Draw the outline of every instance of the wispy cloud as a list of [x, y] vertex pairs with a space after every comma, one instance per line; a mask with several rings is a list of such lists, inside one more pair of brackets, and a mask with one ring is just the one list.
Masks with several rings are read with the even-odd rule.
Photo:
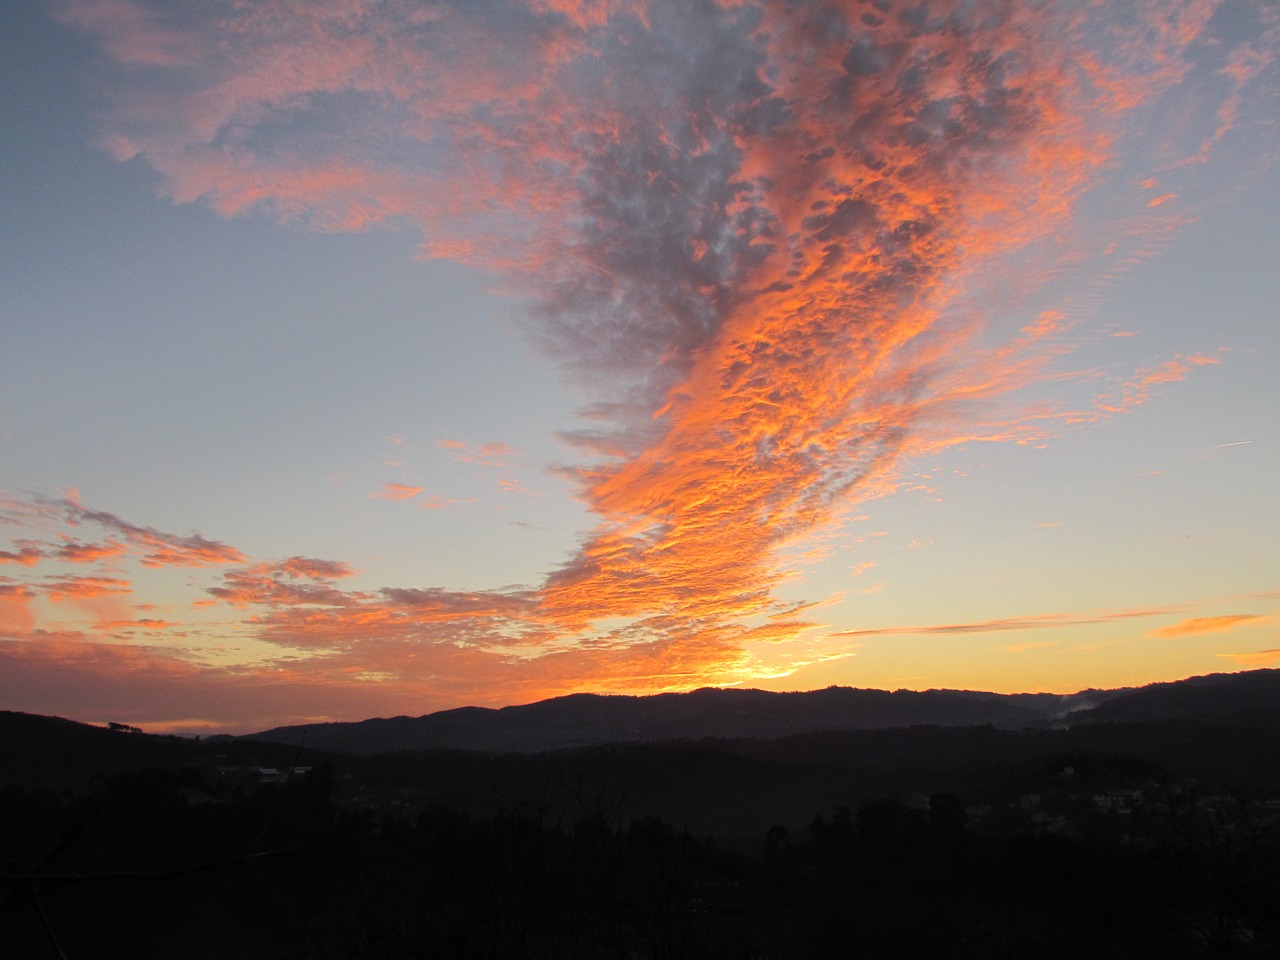
[[473, 497], [465, 498], [449, 498], [439, 495], [428, 495], [421, 498], [416, 504], [422, 509], [431, 510], [443, 510], [454, 506], [476, 502], [477, 498]]
[[[72, 496], [59, 499], [40, 499], [33, 501], [34, 506], [61, 514], [66, 524], [73, 528], [89, 525], [100, 527], [137, 552], [141, 563], [148, 567], [196, 567], [213, 566], [244, 561], [244, 557], [238, 550], [226, 544], [207, 539], [198, 533], [175, 535], [125, 521], [109, 512], [89, 509]], [[63, 559], [75, 559], [77, 554], [85, 555], [90, 548], [67, 544], [57, 549], [70, 551]], [[111, 556], [124, 552], [114, 545], [95, 548], [108, 551]]]
[[437, 442], [437, 446], [448, 451], [453, 459], [462, 462], [494, 467], [502, 467], [507, 465], [509, 461], [520, 456], [520, 451], [516, 448], [500, 442], [489, 442], [476, 446], [469, 445], [460, 441], [445, 439]]
[[1280, 649], [1274, 648], [1260, 651], [1219, 654], [1219, 656], [1230, 660], [1242, 666], [1252, 668], [1265, 667], [1280, 660]]
[[1076, 613], [1052, 613], [957, 623], [884, 627], [847, 631], [832, 634], [833, 637], [858, 637], [924, 635], [948, 635], [1061, 628], [1092, 625], [1164, 615], [1183, 607], [1165, 607]]
[[353, 571], [343, 563], [298, 557], [283, 561], [257, 564], [249, 567], [231, 569], [224, 572], [221, 585], [208, 588], [207, 592], [218, 600], [242, 607], [257, 605], [273, 607], [278, 606], [308, 605], [343, 606], [357, 602], [362, 596], [345, 594], [333, 586], [333, 581], [353, 575]]
[[128, 594], [132, 592], [132, 584], [127, 580], [114, 577], [92, 576], [64, 576], [43, 582], [38, 588], [54, 602], [72, 599], [91, 599], [105, 596]]
[[1184, 619], [1174, 624], [1153, 630], [1152, 635], [1157, 637], [1170, 638], [1229, 631], [1241, 626], [1257, 623], [1268, 619], [1260, 615], [1252, 614], [1227, 614], [1222, 615]]
[[385, 483], [382, 490], [369, 494], [370, 498], [389, 500], [407, 500], [412, 499], [425, 491], [426, 488], [396, 483]]
[[1221, 358], [1215, 355], [1193, 355], [1167, 360], [1155, 368], [1140, 370], [1135, 378], [1122, 384], [1118, 394], [1100, 396], [1095, 400], [1098, 410], [1108, 413], [1121, 413], [1149, 401], [1158, 387], [1185, 379], [1194, 368], [1220, 364]]

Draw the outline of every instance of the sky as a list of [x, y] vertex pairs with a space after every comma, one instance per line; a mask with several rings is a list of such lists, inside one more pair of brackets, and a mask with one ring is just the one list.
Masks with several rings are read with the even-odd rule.
[[793, 691], [831, 686], [1069, 692], [1280, 665], [1280, 378], [1280, 8], [1271, 0], [831, 0], [197, 0], [9, 0], [0, 24], [0, 708], [195, 734], [519, 703], [575, 692], [642, 694], [722, 685]]

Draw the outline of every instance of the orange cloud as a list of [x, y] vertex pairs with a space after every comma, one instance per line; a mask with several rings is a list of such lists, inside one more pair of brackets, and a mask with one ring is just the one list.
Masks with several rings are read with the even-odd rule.
[[256, 564], [249, 567], [227, 570], [223, 575], [223, 585], [208, 588], [208, 594], [220, 601], [241, 607], [252, 605], [345, 605], [357, 602], [364, 597], [360, 594], [345, 594], [333, 585], [332, 581], [349, 576], [354, 572], [345, 564], [338, 562], [296, 557], [281, 562]]
[[44, 552], [36, 546], [22, 546], [18, 551], [0, 551], [0, 563], [11, 563], [26, 566], [34, 566], [43, 558]]
[[1266, 620], [1263, 616], [1251, 614], [1229, 614], [1185, 619], [1175, 624], [1154, 630], [1150, 635], [1165, 638], [1171, 638], [1217, 632], [1225, 632], [1240, 626]]
[[305, 577], [314, 580], [334, 580], [348, 578], [356, 573], [350, 566], [342, 562], [295, 556], [275, 563], [272, 568], [276, 573], [293, 578]]
[[102, 597], [128, 594], [132, 592], [132, 584], [127, 580], [113, 577], [91, 576], [68, 576], [48, 580], [41, 585], [40, 589], [52, 602], [60, 602], [68, 600], [84, 600]]
[[1210, 355], [1193, 355], [1169, 360], [1152, 369], [1140, 370], [1136, 378], [1123, 384], [1119, 396], [1107, 395], [1096, 397], [1095, 402], [1098, 410], [1108, 413], [1121, 413], [1148, 402], [1154, 394], [1155, 388], [1163, 384], [1181, 381], [1196, 367], [1216, 365], [1221, 362], [1219, 357]]
[[172, 622], [153, 618], [140, 618], [101, 622], [95, 625], [96, 630], [110, 631], [131, 630], [135, 629], [170, 632], [178, 625]]
[[178, 566], [197, 567], [241, 562], [245, 558], [239, 551], [225, 544], [209, 540], [196, 533], [186, 536], [176, 535], [129, 523], [108, 512], [90, 510], [84, 507], [74, 497], [60, 500], [47, 501], [48, 505], [60, 509], [69, 525], [95, 524], [111, 532], [139, 551], [141, 564], [150, 567]]
[[4, 582], [0, 578], [0, 637], [8, 638], [27, 634], [36, 627], [36, 619], [30, 605], [35, 593], [24, 585], [11, 582]]
[[123, 555], [127, 549], [124, 544], [114, 541], [110, 541], [100, 544], [86, 544], [73, 541], [68, 541], [58, 548], [54, 555], [58, 559], [73, 563], [93, 563], [100, 560]]
[[385, 483], [382, 491], [370, 494], [370, 498], [392, 500], [404, 500], [411, 499], [424, 492], [425, 488], [394, 483]]
[[1218, 654], [1222, 657], [1229, 659], [1242, 666], [1252, 668], [1265, 667], [1280, 660], [1280, 648], [1259, 651], [1225, 654]]
[[854, 630], [830, 634], [834, 637], [854, 637], [912, 635], [945, 635], [1042, 629], [1091, 625], [1163, 615], [1176, 608], [1141, 608], [1130, 610], [1104, 611], [1081, 614], [1055, 613], [960, 623], [885, 627]]

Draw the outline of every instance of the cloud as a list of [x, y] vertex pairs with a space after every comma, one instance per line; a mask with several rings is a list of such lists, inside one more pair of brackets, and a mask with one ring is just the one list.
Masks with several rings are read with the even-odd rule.
[[68, 541], [59, 547], [53, 554], [57, 559], [73, 563], [94, 563], [104, 559], [123, 555], [127, 549], [125, 545], [116, 541], [110, 541], [99, 544], [88, 544], [72, 541]]
[[207, 588], [207, 593], [217, 600], [243, 608], [252, 605], [342, 605], [357, 602], [362, 595], [344, 593], [334, 586], [332, 581], [353, 575], [351, 569], [341, 562], [295, 557], [284, 561], [256, 564], [248, 567], [226, 570], [222, 576], [222, 585]]
[[[94, 36], [119, 69], [104, 69], [104, 146], [153, 166], [175, 202], [203, 202], [226, 217], [255, 212], [326, 231], [410, 224], [422, 232], [424, 255], [454, 258], [495, 273], [532, 305], [526, 329], [584, 393], [581, 423], [562, 432], [583, 459], [562, 468], [595, 518], [574, 549], [539, 585], [511, 590], [341, 589], [338, 574], [255, 559], [200, 535], [176, 536], [82, 507], [75, 497], [50, 502], [70, 525], [96, 525], [146, 566], [225, 567], [209, 597], [252, 612], [246, 623], [260, 640], [313, 652], [317, 672], [360, 649], [371, 669], [476, 691], [481, 683], [455, 671], [474, 666], [560, 688], [580, 680], [645, 690], [740, 676], [751, 667], [743, 642], [799, 636], [813, 625], [777, 615], [787, 558], [844, 521], [855, 503], [893, 490], [908, 460], [971, 442], [1041, 442], [1068, 414], [1052, 404], [1020, 405], [1011, 394], [1044, 378], [1073, 322], [1064, 310], [1043, 310], [1000, 326], [987, 323], [989, 291], [1017, 301], [1099, 241], [1071, 234], [1083, 199], [1116, 168], [1130, 118], [1211, 61], [1229, 82], [1208, 117], [1169, 149], [1182, 161], [1241, 113], [1222, 98], [1245, 97], [1269, 63], [1266, 45], [1231, 39], [1211, 17], [1214, 4], [1175, 0], [1140, 7], [1076, 2], [840, 5], [780, 2], [500, 0], [328, 4], [267, 0], [247, 4], [63, 0], [58, 16]], [[1102, 393], [1080, 419], [1125, 412], [1217, 356], [1180, 355]], [[1132, 612], [1079, 618], [1069, 614], [844, 634], [1030, 629], [1152, 614]], [[505, 444], [442, 440], [439, 445], [460, 461], [501, 469], [521, 453]], [[1180, 224], [1136, 200], [1138, 240]], [[422, 489], [387, 483], [377, 497], [412, 500]]]
[[35, 593], [27, 586], [0, 578], [0, 638], [9, 638], [29, 634], [36, 626], [36, 616], [30, 605]]
[[1163, 615], [1180, 608], [1141, 608], [1129, 610], [1101, 611], [1094, 613], [1054, 613], [947, 624], [900, 626], [862, 629], [832, 633], [831, 637], [858, 637], [912, 635], [948, 635], [1045, 629], [1091, 625]]
[[382, 491], [369, 494], [370, 498], [390, 500], [406, 500], [411, 499], [424, 492], [426, 488], [395, 483], [385, 483]]
[[445, 439], [437, 442], [437, 446], [450, 452], [450, 456], [456, 461], [494, 467], [503, 467], [512, 459], [520, 456], [520, 451], [516, 448], [500, 442], [488, 442], [475, 447], [456, 440]]
[[1270, 649], [1266, 650], [1237, 653], [1219, 654], [1218, 656], [1229, 659], [1244, 667], [1253, 668], [1265, 667], [1280, 660], [1280, 649]]
[[84, 600], [132, 593], [132, 585], [129, 580], [113, 577], [91, 576], [65, 576], [46, 580], [39, 588], [52, 602], [61, 602], [67, 600]]
[[1154, 368], [1139, 370], [1135, 378], [1122, 384], [1120, 395], [1100, 395], [1095, 401], [1097, 408], [1105, 413], [1122, 413], [1149, 401], [1154, 394], [1156, 388], [1164, 384], [1181, 381], [1196, 367], [1215, 365], [1221, 362], [1220, 357], [1211, 355], [1178, 356]]
[[199, 55], [199, 36], [162, 23], [163, 18], [143, 5], [124, 0], [96, 0], [92, 3], [65, 2], [55, 6], [55, 14], [80, 28], [97, 34], [112, 57], [125, 64], [158, 67], [180, 67]]
[[72, 498], [44, 501], [47, 505], [60, 509], [69, 525], [95, 524], [121, 538], [124, 542], [140, 551], [140, 562], [147, 567], [177, 566], [182, 567], [199, 567], [240, 562], [245, 558], [239, 551], [228, 545], [207, 539], [197, 533], [183, 536], [166, 533], [152, 528], [129, 523], [108, 512], [88, 509]]
[[1172, 638], [1233, 630], [1237, 627], [1266, 620], [1267, 618], [1260, 615], [1250, 614], [1229, 614], [1185, 619], [1175, 624], [1153, 630], [1150, 635], [1165, 638]]
[[348, 578], [356, 573], [349, 565], [343, 562], [295, 556], [273, 564], [272, 569], [278, 574], [295, 578], [303, 577], [315, 580], [334, 580]]
[[26, 566], [34, 566], [43, 558], [44, 552], [36, 546], [22, 546], [18, 551], [0, 551], [0, 563], [11, 563]]
[[476, 502], [477, 498], [473, 497], [465, 498], [447, 498], [440, 495], [429, 495], [421, 499], [417, 504], [420, 508], [430, 510], [436, 510], [445, 509], [451, 506]]

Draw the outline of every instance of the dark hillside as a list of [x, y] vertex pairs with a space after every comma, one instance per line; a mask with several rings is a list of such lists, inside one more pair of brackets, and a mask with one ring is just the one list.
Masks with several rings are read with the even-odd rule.
[[[946, 726], [992, 725], [1013, 728], [1044, 723], [1043, 713], [1001, 695], [934, 691], [885, 691], [837, 687], [802, 693], [777, 693], [755, 690], [707, 689], [686, 693], [641, 697], [580, 694], [495, 710], [464, 708], [413, 718], [406, 717], [307, 726], [307, 742], [321, 748], [363, 755], [401, 749], [461, 749], [497, 752], [537, 752], [598, 744], [704, 738], [771, 738], [827, 730], [883, 729], [923, 724]], [[253, 739], [297, 744], [304, 727], [282, 727], [252, 735]]]
[[[17, 784], [30, 788], [80, 791], [96, 778], [149, 768], [210, 767], [218, 765], [255, 765], [287, 768], [299, 754], [296, 748], [275, 744], [227, 739], [205, 741], [114, 730], [59, 718], [0, 710], [0, 785]], [[324, 756], [309, 750], [310, 762], [320, 762]]]
[[1280, 670], [1218, 675], [1135, 689], [1087, 690], [1074, 694], [998, 694], [975, 691], [890, 691], [839, 687], [792, 693], [731, 689], [708, 689], [643, 697], [579, 694], [499, 709], [469, 707], [420, 716], [277, 728], [251, 735], [254, 740], [299, 744], [305, 728], [307, 746], [361, 755], [398, 750], [458, 749], [491, 752], [539, 752], [613, 743], [716, 739], [776, 739], [799, 734], [902, 728], [924, 725], [942, 727], [990, 726], [1008, 731], [1057, 725], [1198, 717], [1230, 718], [1280, 729]]
[[1092, 709], [1075, 714], [1070, 720], [1075, 723], [1147, 721], [1181, 718], [1235, 721], [1280, 730], [1280, 670], [1257, 670], [1239, 674], [1218, 674], [1192, 678], [1174, 683], [1156, 683], [1127, 692]]

